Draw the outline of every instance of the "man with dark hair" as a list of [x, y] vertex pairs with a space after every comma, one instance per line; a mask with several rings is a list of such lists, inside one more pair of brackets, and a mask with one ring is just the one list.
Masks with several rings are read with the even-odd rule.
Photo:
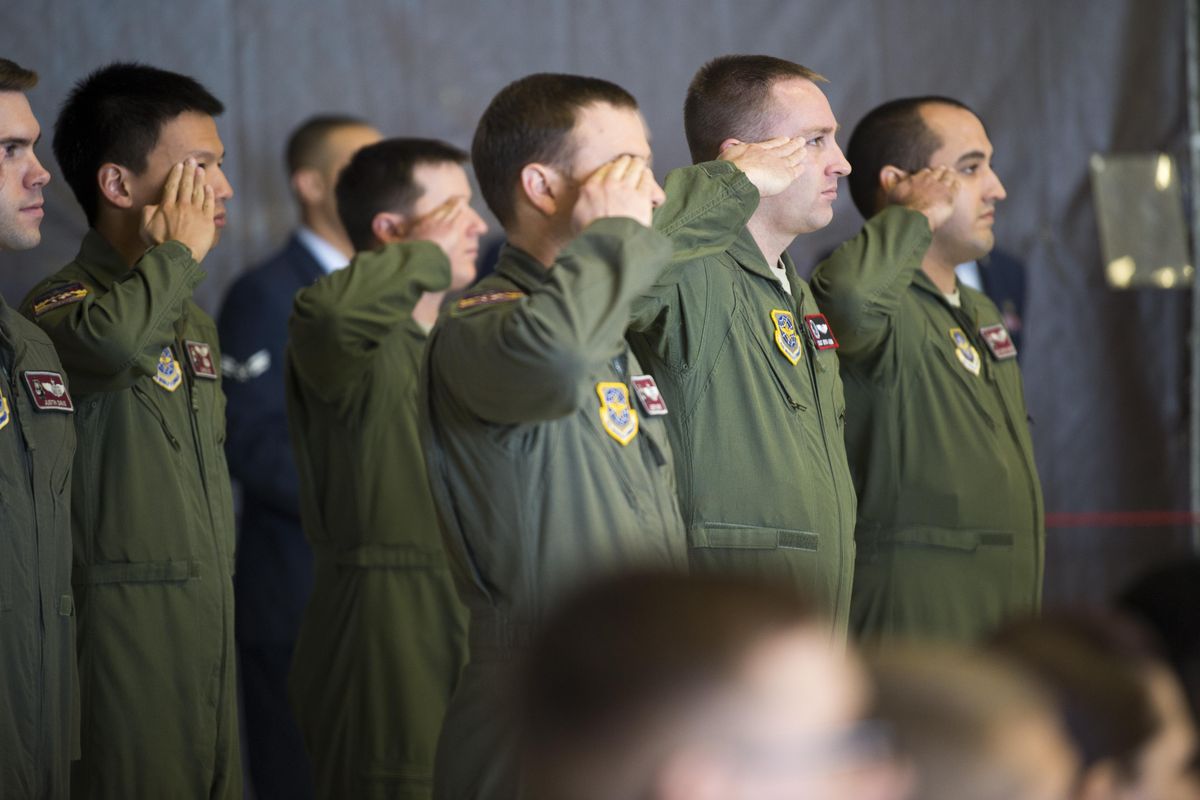
[[[78, 755], [78, 685], [76, 680], [73, 605], [70, 581], [72, 551], [68, 484], [75, 445], [74, 406], [58, 357], [46, 335], [0, 299], [0, 641], [0, 795], [54, 800], [69, 797], [70, 760]], [[0, 251], [26, 250], [39, 244], [44, 188], [51, 178], [33, 151], [41, 132], [25, 94], [37, 85], [37, 74], [0, 57]]]
[[286, 164], [301, 223], [282, 250], [238, 279], [227, 293], [218, 322], [224, 360], [227, 426], [225, 449], [232, 477], [241, 484], [242, 496], [235, 588], [236, 626], [249, 773], [258, 797], [307, 798], [313, 793], [311, 772], [287, 697], [286, 682], [302, 614], [312, 588], [312, 553], [301, 528], [298, 480], [287, 425], [283, 370], [288, 321], [296, 292], [349, 262], [354, 250], [337, 215], [335, 187], [338, 174], [358, 149], [381, 139], [378, 131], [361, 119], [343, 115], [322, 115], [307, 120], [293, 132], [286, 147]]
[[759, 800], [881, 800], [901, 797], [905, 782], [888, 758], [888, 740], [882, 728], [861, 722], [870, 693], [858, 656], [830, 643], [828, 626], [792, 588], [745, 577], [639, 573], [600, 581], [579, 592], [553, 614], [534, 643], [520, 682], [523, 758], [527, 800], [727, 800], [732, 797]]
[[53, 150], [91, 226], [74, 261], [32, 289], [21, 310], [50, 335], [71, 381], [79, 443], [72, 488], [73, 580], [79, 623], [79, 670], [82, 687], [82, 757], [71, 780], [79, 795], [100, 798], [240, 798], [242, 786], [237, 727], [232, 578], [234, 539], [233, 503], [222, 443], [225, 430], [216, 326], [191, 298], [205, 274], [199, 265], [219, 236], [232, 190], [220, 167], [224, 152], [213, 117], [222, 104], [191, 78], [142, 65], [115, 64], [92, 73], [72, 90], [56, 124]]
[[671, 257], [671, 242], [649, 228], [652, 210], [664, 197], [648, 165], [651, 155], [644, 122], [631, 95], [608, 81], [575, 75], [535, 74], [505, 86], [486, 109], [475, 132], [472, 159], [484, 197], [503, 224], [508, 238], [496, 271], [455, 303], [431, 335], [423, 381], [424, 448], [437, 509], [459, 592], [471, 613], [470, 658], [452, 700], [438, 749], [435, 797], [505, 799], [518, 792], [507, 674], [546, 612], [579, 579], [636, 564], [683, 568], [686, 556], [666, 434], [660, 418], [638, 412], [629, 382], [642, 371], [622, 340], [633, 299], [652, 282]]
[[867, 114], [849, 141], [852, 196], [868, 224], [815, 270], [811, 286], [840, 337], [841, 366], [847, 400], [846, 440], [859, 501], [856, 572], [851, 610], [851, 628], [862, 637], [901, 636], [972, 640], [1013, 614], [1035, 609], [1040, 605], [1044, 546], [1043, 509], [1016, 352], [999, 310], [983, 295], [958, 283], [955, 265], [984, 255], [992, 248], [995, 206], [1006, 194], [991, 165], [993, 147], [980, 120], [960, 102], [935, 96], [892, 101]]
[[[812, 70], [769, 56], [731, 55], [704, 64], [693, 80], [685, 104], [685, 127], [696, 166], [668, 176], [667, 197], [710, 197], [720, 210], [710, 245], [679, 259], [634, 303], [630, 339], [640, 360], [654, 373], [671, 413], [665, 417], [677, 461], [677, 475], [693, 570], [745, 572], [784, 580], [817, 600], [838, 634], [845, 634], [853, 570], [855, 499], [842, 436], [844, 411], [835, 336], [785, 251], [796, 237], [829, 224], [838, 182], [850, 170], [835, 140], [837, 122]], [[782, 161], [785, 168], [763, 171], [763, 166]], [[669, 223], [662, 213], [655, 224]]]
[[447, 290], [462, 290], [474, 279], [478, 242], [487, 226], [472, 208], [465, 153], [441, 141], [391, 138], [361, 149], [342, 172], [336, 185], [339, 213], [357, 252], [350, 265], [299, 291], [289, 326], [286, 378], [289, 420], [300, 478], [301, 518], [315, 554], [315, 585], [303, 618], [289, 682], [289, 692], [314, 768], [320, 798], [431, 797], [435, 748], [446, 707], [465, 657], [466, 613], [457, 600], [440, 539], [418, 434], [418, 375], [426, 340]]

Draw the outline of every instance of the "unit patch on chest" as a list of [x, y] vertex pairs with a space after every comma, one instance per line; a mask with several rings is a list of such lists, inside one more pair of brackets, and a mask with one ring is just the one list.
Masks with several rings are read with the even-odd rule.
[[73, 403], [61, 373], [47, 371], [25, 371], [23, 376], [31, 401], [36, 409], [40, 411], [57, 411], [69, 413], [74, 411]]
[[668, 409], [652, 375], [633, 375], [630, 380], [643, 410], [648, 416], [659, 416], [668, 414]]
[[804, 316], [807, 329], [814, 346], [818, 350], [836, 350], [839, 346], [826, 317], [822, 313]]
[[983, 326], [979, 329], [979, 333], [994, 357], [998, 360], [1007, 360], [1016, 357], [1017, 350], [1008, 330], [1002, 322], [990, 325]]
[[603, 428], [610, 436], [622, 445], [627, 445], [637, 435], [639, 422], [636, 410], [632, 407], [628, 387], [622, 382], [600, 382], [595, 386], [600, 400], [600, 417]]
[[0, 390], [0, 430], [1, 430], [8, 426], [11, 420], [11, 413], [8, 401], [2, 390]]
[[200, 379], [215, 380], [219, 377], [213, 358], [211, 346], [207, 343], [184, 340], [184, 345], [192, 372], [195, 377]]
[[961, 365], [974, 375], [979, 375], [981, 370], [982, 362], [980, 354], [968, 338], [961, 328], [953, 328], [948, 332], [955, 347], [955, 353]]
[[162, 388], [169, 392], [176, 392], [182, 381], [182, 371], [179, 363], [174, 356], [170, 346], [163, 349], [159, 357], [153, 381]]
[[779, 349], [788, 360], [794, 365], [800, 361], [803, 355], [803, 345], [792, 312], [777, 309], [770, 312], [775, 329], [774, 338]]

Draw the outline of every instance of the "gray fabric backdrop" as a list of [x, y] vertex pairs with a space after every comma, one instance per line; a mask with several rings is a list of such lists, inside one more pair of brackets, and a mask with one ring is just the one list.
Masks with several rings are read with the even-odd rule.
[[[390, 134], [442, 137], [466, 147], [479, 113], [502, 84], [531, 71], [587, 72], [618, 81], [638, 96], [652, 131], [659, 173], [687, 162], [680, 111], [687, 82], [703, 60], [727, 52], [763, 52], [797, 60], [827, 75], [832, 106], [847, 130], [874, 104], [903, 94], [952, 94], [978, 109], [990, 128], [1009, 198], [998, 212], [998, 240], [1030, 266], [1023, 364], [1047, 506], [1052, 513], [1187, 508], [1187, 292], [1109, 291], [1103, 281], [1086, 163], [1092, 151], [1183, 151], [1186, 137], [1182, 0], [504, 0], [208, 0], [204, 2], [109, 0], [9, 0], [0, 31], [0, 53], [42, 73], [31, 100], [48, 138], [56, 111], [72, 82], [113, 59], [136, 59], [195, 75], [228, 104], [219, 125], [229, 153], [226, 168], [236, 192], [223, 242], [205, 263], [210, 278], [198, 290], [201, 304], [214, 311], [233, 277], [279, 244], [293, 220], [280, 154], [289, 129], [309, 114], [333, 109], [365, 115]], [[1186, 547], [1184, 528], [1062, 527], [1051, 530], [1048, 598], [1059, 601], [1099, 596], [1145, 563]], [[56, 179], [49, 187], [43, 244], [36, 251], [3, 257], [0, 290], [14, 304], [35, 281], [74, 255], [84, 222], [64, 182]], [[792, 253], [801, 267], [855, 232], [861, 221], [844, 191], [832, 226], [797, 243]], [[46, 142], [40, 152], [52, 172], [57, 171]]]

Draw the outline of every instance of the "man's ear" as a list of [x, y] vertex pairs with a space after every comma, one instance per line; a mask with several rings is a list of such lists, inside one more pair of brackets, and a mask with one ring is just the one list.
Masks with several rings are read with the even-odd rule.
[[522, 168], [520, 175], [520, 188], [527, 201], [546, 216], [553, 216], [559, 208], [562, 198], [562, 180], [556, 169], [539, 163], [531, 163]]
[[901, 169], [892, 165], [886, 165], [880, 169], [878, 183], [885, 195], [890, 194], [891, 192], [899, 182], [908, 177], [908, 173]]
[[301, 168], [292, 175], [290, 181], [293, 191], [303, 205], [313, 205], [320, 201], [326, 190], [324, 177], [317, 170], [309, 168]]
[[379, 212], [372, 218], [371, 229], [377, 241], [382, 244], [388, 244], [406, 239], [409, 233], [407, 220], [402, 214], [391, 212]]
[[718, 150], [718, 154], [722, 154], [728, 149], [733, 146], [743, 144], [741, 140], [731, 137], [722, 141], [719, 146]]
[[97, 180], [98, 188], [102, 198], [118, 208], [125, 209], [133, 208], [134, 203], [129, 178], [129, 171], [125, 167], [112, 163], [104, 163], [97, 172]]

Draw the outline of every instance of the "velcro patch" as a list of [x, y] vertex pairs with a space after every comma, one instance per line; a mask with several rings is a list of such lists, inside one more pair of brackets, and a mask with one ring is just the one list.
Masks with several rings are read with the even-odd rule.
[[212, 356], [212, 348], [208, 343], [185, 340], [184, 345], [193, 374], [196, 378], [214, 380], [218, 379], [218, 372]]
[[58, 307], [82, 301], [88, 294], [88, 290], [83, 284], [76, 282], [52, 289], [36, 298], [32, 305], [32, 312], [36, 318]]
[[1016, 357], [1017, 351], [1014, 343], [1006, 327], [1000, 323], [983, 326], [978, 331], [994, 357], [998, 360], [1006, 360]]
[[837, 350], [839, 345], [827, 319], [822, 313], [804, 316], [805, 323], [814, 346], [818, 350]]
[[633, 388], [645, 413], [650, 416], [659, 416], [668, 414], [668, 408], [652, 375], [635, 375], [630, 377]]
[[526, 297], [524, 292], [517, 290], [490, 290], [467, 295], [458, 300], [455, 307], [456, 311], [465, 311], [479, 307], [516, 301]]
[[25, 371], [23, 376], [33, 404], [38, 411], [58, 411], [70, 413], [74, 411], [73, 403], [62, 375], [56, 372], [44, 371]]

